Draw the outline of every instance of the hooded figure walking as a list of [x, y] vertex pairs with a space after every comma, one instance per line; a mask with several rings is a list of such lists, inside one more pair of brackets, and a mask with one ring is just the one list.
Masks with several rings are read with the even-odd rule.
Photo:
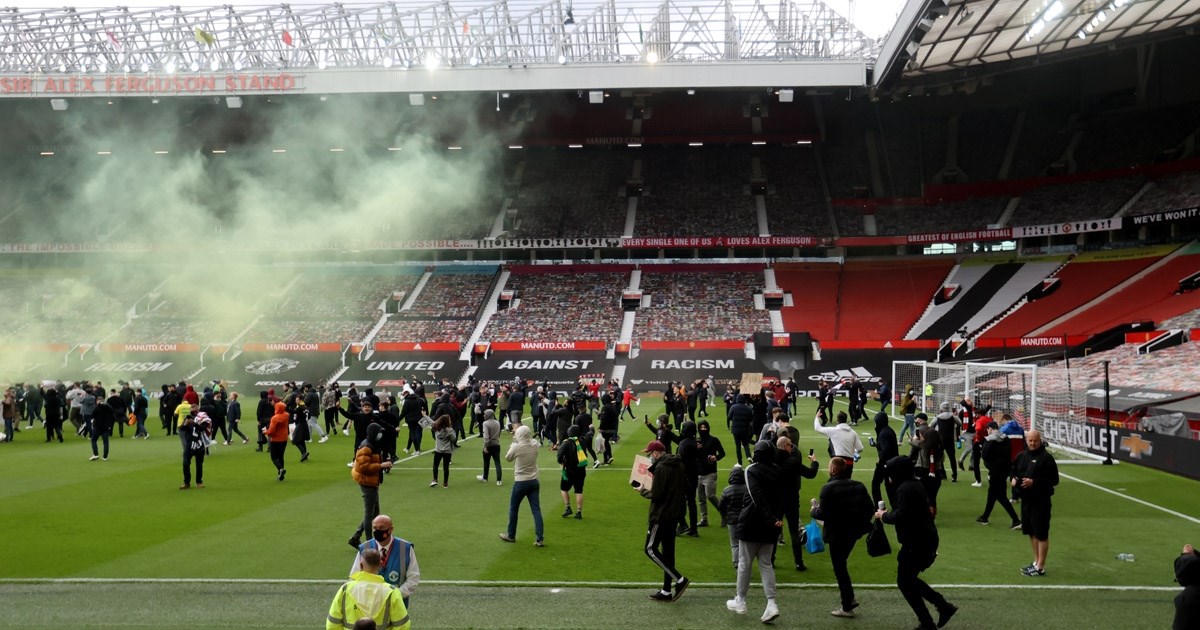
[[383, 460], [381, 448], [383, 436], [383, 426], [378, 423], [372, 423], [367, 427], [366, 438], [360, 443], [356, 452], [351, 473], [352, 479], [359, 485], [363, 501], [363, 518], [348, 543], [356, 549], [361, 545], [363, 533], [370, 535], [372, 521], [380, 514], [379, 487], [383, 481], [384, 471], [392, 468], [392, 462]]

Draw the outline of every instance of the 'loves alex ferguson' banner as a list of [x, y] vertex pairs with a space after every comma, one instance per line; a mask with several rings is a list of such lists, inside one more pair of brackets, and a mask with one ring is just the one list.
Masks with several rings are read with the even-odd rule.
[[248, 343], [243, 345], [243, 352], [285, 352], [289, 353], [302, 352], [340, 352], [342, 349], [342, 345], [338, 343], [292, 343]]
[[458, 352], [460, 349], [460, 344], [456, 342], [379, 342], [374, 344], [374, 350], [378, 352], [405, 352], [409, 351], [442, 352]]
[[491, 351], [561, 351], [568, 350], [591, 351], [602, 351], [607, 349], [607, 343], [603, 341], [520, 341], [516, 342], [490, 342]]

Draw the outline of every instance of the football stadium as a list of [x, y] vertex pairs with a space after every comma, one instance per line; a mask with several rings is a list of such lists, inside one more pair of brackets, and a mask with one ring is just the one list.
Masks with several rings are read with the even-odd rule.
[[0, 456], [0, 628], [975, 628], [1200, 628], [1200, 349], [1190, 337], [1200, 332], [1200, 0], [558, 0], [86, 7], [11, 6], [0, 11], [0, 379], [4, 392]]

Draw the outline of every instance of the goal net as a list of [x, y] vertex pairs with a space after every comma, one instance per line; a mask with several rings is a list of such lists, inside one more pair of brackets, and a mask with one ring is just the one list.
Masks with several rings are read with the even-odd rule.
[[1038, 429], [1060, 461], [1095, 462], [1104, 458], [1088, 451], [1098, 446], [1089, 443], [1096, 432], [1087, 430], [1088, 418], [1087, 395], [1089, 384], [1099, 380], [1088, 368], [1067, 368], [1062, 362], [1043, 366], [1011, 363], [935, 363], [919, 361], [895, 361], [893, 365], [892, 383], [897, 394], [896, 407], [910, 384], [917, 398], [917, 407], [933, 417], [943, 402], [954, 404], [969, 397], [978, 411], [991, 404], [1000, 414], [1007, 413], [1020, 423], [1025, 430]]

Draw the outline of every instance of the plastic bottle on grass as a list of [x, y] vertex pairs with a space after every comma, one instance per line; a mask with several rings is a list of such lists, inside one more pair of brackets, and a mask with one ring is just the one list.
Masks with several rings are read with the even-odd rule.
[[1121, 553], [1116, 556], [1117, 560], [1132, 562], [1136, 561], [1135, 560], [1135, 555], [1130, 553]]

